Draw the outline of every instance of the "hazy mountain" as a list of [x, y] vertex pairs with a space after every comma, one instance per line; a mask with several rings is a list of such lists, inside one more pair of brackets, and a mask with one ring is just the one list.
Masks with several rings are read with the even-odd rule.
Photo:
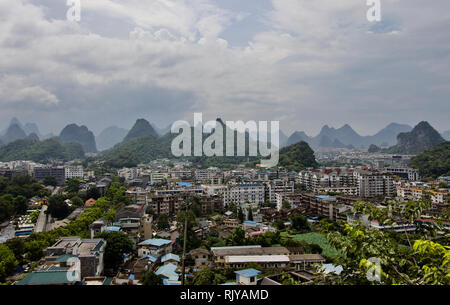
[[97, 152], [96, 144], [94, 134], [85, 126], [79, 126], [75, 124], [70, 124], [65, 127], [61, 132], [59, 137], [62, 143], [68, 143], [73, 142], [81, 144], [85, 153], [93, 153]]
[[279, 140], [280, 148], [287, 146], [288, 146], [288, 138], [286, 134], [281, 130], [280, 131], [279, 136]]
[[156, 132], [159, 136], [162, 136], [168, 133], [169, 132], [170, 132], [172, 124], [169, 125], [164, 128], [160, 128], [155, 124], [151, 124]]
[[449, 141], [450, 141], [450, 130], [446, 130], [448, 131], [445, 131], [442, 133], [441, 134], [443, 138]]
[[33, 132], [34, 133], [30, 133], [27, 137], [27, 139], [29, 139], [33, 140], [38, 141], [40, 140], [38, 135], [37, 134]]
[[17, 125], [23, 129], [23, 127], [20, 121], [15, 117], [13, 117], [10, 122], [9, 126], [13, 125]]
[[[44, 137], [40, 134], [40, 133], [39, 129], [36, 123], [27, 123], [24, 125], [15, 117], [13, 118], [12, 118], [8, 126], [9, 127], [13, 125], [16, 125], [20, 127], [26, 134], [27, 135], [31, 135], [29, 134], [34, 133], [40, 138]], [[1, 135], [5, 135], [5, 134], [7, 130], [8, 129], [4, 130], [0, 133]]]
[[346, 124], [340, 128], [336, 129], [327, 125], [323, 126], [319, 134], [314, 137], [310, 137], [302, 131], [295, 131], [288, 139], [287, 144], [290, 145], [303, 140], [313, 147], [324, 147], [337, 148], [350, 147], [367, 148], [372, 144], [380, 146], [395, 145], [397, 135], [402, 132], [410, 131], [412, 127], [403, 124], [391, 123], [374, 135], [370, 136], [360, 136], [350, 125]]
[[56, 136], [52, 133], [48, 133], [50, 134], [42, 135], [41, 138], [42, 140], [46, 140], [54, 137]]
[[381, 149], [377, 146], [373, 144], [372, 143], [369, 147], [368, 152], [371, 153], [375, 153], [381, 151]]
[[308, 143], [311, 143], [311, 138], [308, 136], [307, 136], [305, 132], [301, 131], [296, 131], [289, 137], [287, 141], [287, 145], [291, 145], [297, 143], [301, 141], [304, 141]]
[[6, 131], [7, 132], [3, 135], [1, 140], [6, 144], [20, 139], [24, 139], [28, 136], [27, 135], [19, 125], [15, 123], [11, 124]]
[[397, 145], [396, 145], [383, 151], [390, 153], [407, 154], [416, 154], [421, 153], [426, 150], [432, 147], [445, 141], [443, 137], [426, 121], [423, 121], [414, 127], [412, 131], [399, 134], [397, 138]]
[[38, 127], [36, 123], [26, 123], [23, 127], [23, 129], [27, 135], [29, 135], [33, 133], [37, 135], [40, 138], [43, 136], [41, 135]]
[[158, 137], [157, 133], [148, 121], [144, 119], [138, 119], [132, 128], [128, 133], [126, 136], [123, 141], [125, 142], [144, 136], [152, 135], [150, 136]]
[[[412, 130], [411, 126], [405, 124], [391, 123], [376, 134], [372, 136], [366, 137], [364, 144], [368, 145], [369, 144], [374, 144], [380, 146], [391, 146], [396, 144], [398, 134], [404, 132], [408, 132]], [[388, 145], [382, 145], [386, 143]]]
[[119, 143], [123, 141], [128, 132], [128, 130], [114, 126], [112, 126], [105, 129], [97, 136], [96, 137], [96, 143], [100, 151], [108, 149]]

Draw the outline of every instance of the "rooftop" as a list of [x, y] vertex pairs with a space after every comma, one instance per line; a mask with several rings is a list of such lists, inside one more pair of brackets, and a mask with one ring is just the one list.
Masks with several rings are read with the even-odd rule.
[[242, 270], [238, 271], [235, 271], [235, 273], [241, 276], [251, 278], [249, 277], [254, 277], [260, 274], [261, 272], [261, 271], [251, 268], [249, 269]]
[[138, 245], [142, 246], [143, 245], [148, 245], [152, 246], [161, 247], [172, 243], [172, 241], [170, 240], [154, 238], [150, 239], [148, 239], [138, 244]]

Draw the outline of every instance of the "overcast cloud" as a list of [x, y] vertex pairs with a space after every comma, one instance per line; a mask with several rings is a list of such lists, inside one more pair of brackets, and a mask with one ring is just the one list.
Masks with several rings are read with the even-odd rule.
[[85, 124], [96, 133], [111, 125], [129, 128], [137, 118], [145, 118], [161, 127], [179, 119], [193, 120], [193, 112], [203, 112], [204, 121], [219, 116], [227, 120], [280, 120], [281, 128], [288, 134], [295, 130], [303, 130], [312, 135], [317, 134], [324, 123], [339, 128], [347, 122], [362, 135], [373, 134], [391, 122], [414, 124], [425, 119], [440, 131], [450, 129], [449, 115], [450, 111], [450, 2], [446, 0], [382, 0], [382, 22], [370, 23], [366, 18], [366, 0], [169, 0], [81, 0], [81, 22], [66, 21], [66, 0], [0, 0], [0, 117], [2, 129], [14, 115], [24, 122], [37, 122], [43, 132], [58, 132], [68, 123]]

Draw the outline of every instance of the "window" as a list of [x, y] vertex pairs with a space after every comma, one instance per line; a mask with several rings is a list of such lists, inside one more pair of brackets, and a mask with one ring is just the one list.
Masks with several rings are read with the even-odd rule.
[[250, 278], [250, 282], [255, 282], [255, 277], [254, 276]]

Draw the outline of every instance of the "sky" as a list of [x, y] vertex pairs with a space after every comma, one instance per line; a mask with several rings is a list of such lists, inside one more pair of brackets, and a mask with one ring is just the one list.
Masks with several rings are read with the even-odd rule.
[[97, 134], [107, 126], [131, 127], [137, 118], [144, 118], [160, 127], [166, 127], [176, 120], [193, 120], [193, 112], [201, 112], [205, 121], [220, 117], [225, 120], [278, 120], [283, 131], [288, 135], [297, 130], [315, 136], [325, 124], [337, 128], [347, 123], [363, 136], [373, 134], [392, 122], [414, 125], [425, 119], [440, 132], [450, 129], [450, 2], [446, 0], [381, 0], [381, 22], [368, 22], [366, 15], [369, 8], [364, 0], [129, 0], [81, 0], [80, 22], [68, 20], [66, 0], [0, 0], [0, 128], [5, 128], [13, 116], [23, 123], [36, 122], [43, 133], [58, 132], [69, 123], [84, 124]]

